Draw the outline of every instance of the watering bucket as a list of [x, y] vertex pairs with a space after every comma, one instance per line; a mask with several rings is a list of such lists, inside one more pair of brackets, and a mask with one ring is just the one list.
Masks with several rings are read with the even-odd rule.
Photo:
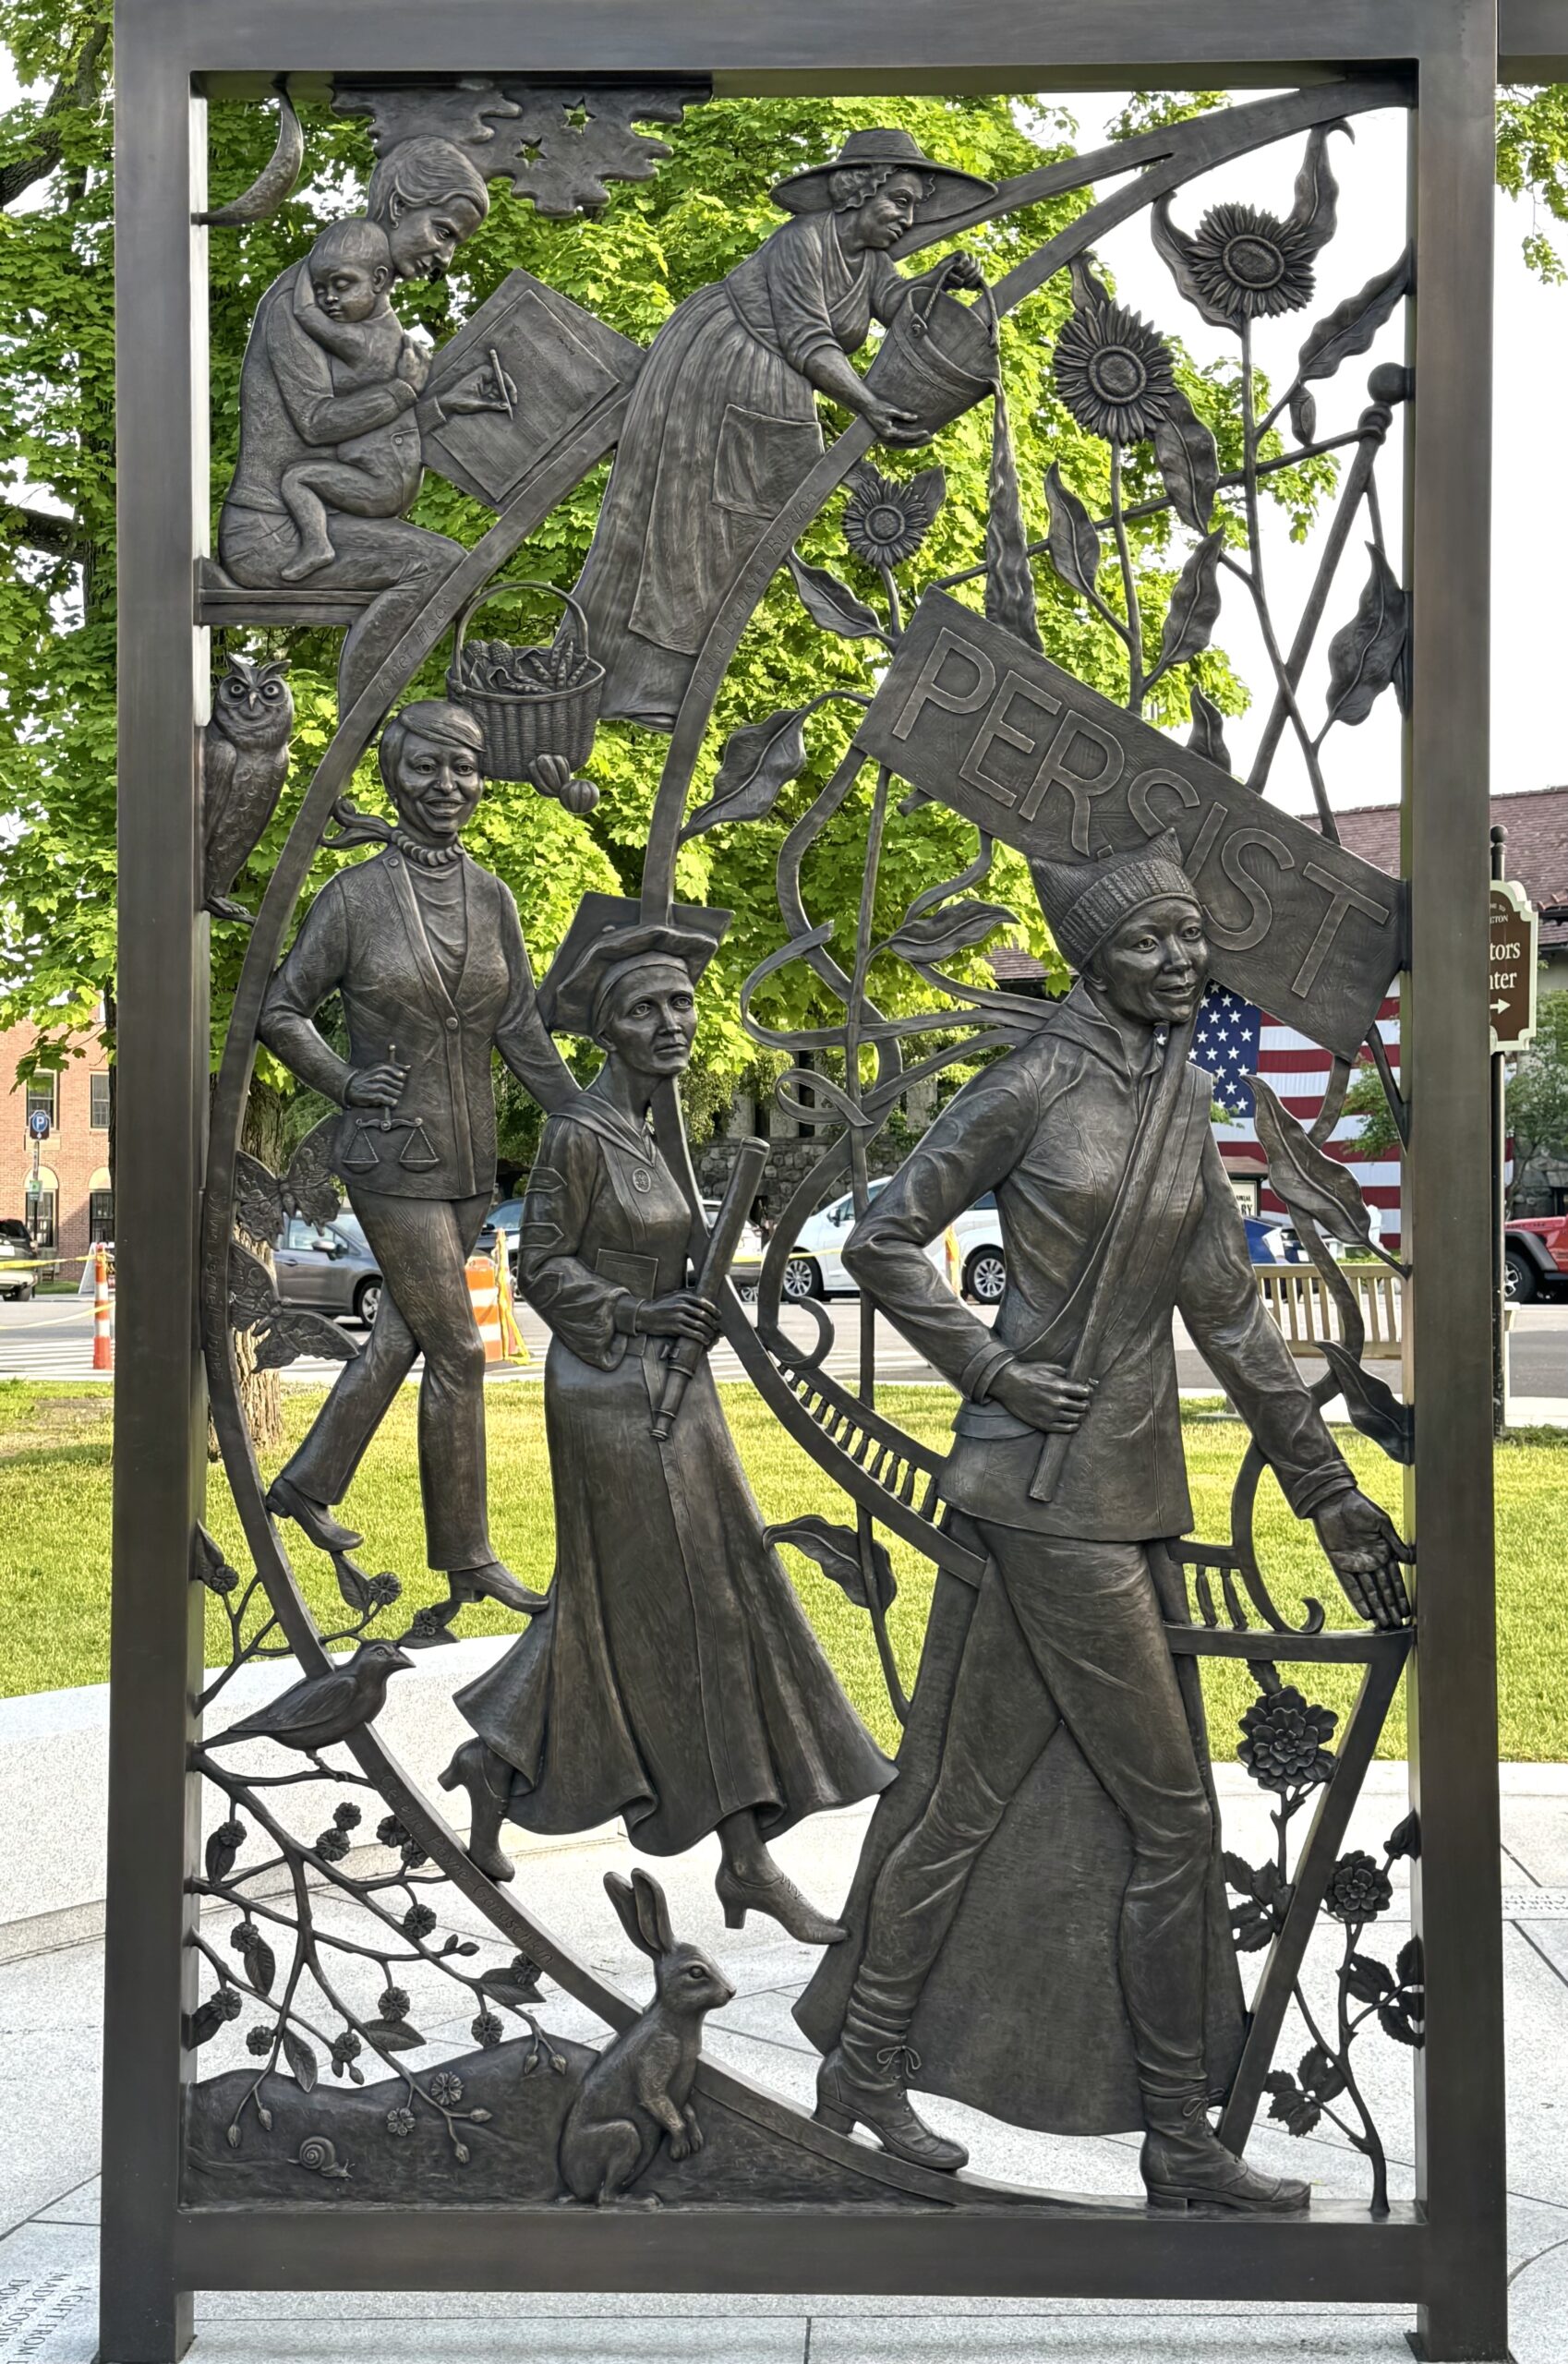
[[864, 379], [882, 402], [914, 414], [928, 432], [950, 423], [994, 391], [998, 374], [998, 318], [989, 286], [982, 290], [971, 308], [945, 293], [946, 264], [924, 285], [916, 287], [898, 311]]

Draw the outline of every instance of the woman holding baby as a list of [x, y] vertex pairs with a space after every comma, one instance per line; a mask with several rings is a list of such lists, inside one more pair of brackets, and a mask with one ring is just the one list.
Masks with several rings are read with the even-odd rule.
[[[391, 645], [464, 553], [454, 541], [405, 522], [419, 486], [418, 431], [413, 417], [424, 366], [392, 310], [390, 291], [398, 282], [443, 278], [459, 245], [477, 230], [489, 210], [486, 183], [460, 149], [437, 138], [403, 141], [378, 163], [369, 181], [365, 221], [323, 234], [310, 256], [282, 272], [258, 304], [241, 372], [239, 459], [219, 521], [219, 561], [235, 583], [252, 590], [282, 590], [305, 581], [312, 591], [377, 594], [347, 635], [340, 667], [340, 695], [349, 704]], [[449, 409], [490, 407], [499, 397], [478, 386], [446, 395]], [[317, 286], [340, 289], [322, 305]]]

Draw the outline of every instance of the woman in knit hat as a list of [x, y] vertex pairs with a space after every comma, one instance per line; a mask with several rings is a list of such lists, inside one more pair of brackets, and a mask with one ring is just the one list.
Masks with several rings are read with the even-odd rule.
[[[1255, 1289], [1242, 1224], [1210, 1129], [1211, 1079], [1188, 1061], [1208, 959], [1202, 907], [1169, 835], [1103, 862], [1035, 863], [1041, 903], [1079, 982], [1039, 1032], [959, 1093], [861, 1220], [843, 1253], [854, 1279], [962, 1398], [942, 1489], [957, 1530], [986, 1564], [978, 1593], [940, 1575], [898, 1783], [874, 1817], [848, 1911], [851, 1937], [820, 1970], [796, 2013], [823, 2052], [818, 2115], [841, 2131], [859, 2120], [900, 2157], [952, 2170], [966, 2154], [914, 2114], [910, 2082], [1039, 2129], [1083, 2134], [1143, 2128], [1142, 2175], [1153, 2201], [1273, 2213], [1307, 2207], [1308, 2186], [1256, 2172], [1219, 2143], [1206, 2116], [1235, 2073], [1244, 2025], [1196, 1669], [1172, 1657], [1164, 1620], [1188, 1613], [1167, 1544], [1191, 1528], [1171, 1324], [1176, 1310], [1263, 1451], [1297, 1515], [1311, 1518], [1355, 1611], [1385, 1626], [1406, 1617], [1398, 1538], [1383, 1512], [1362, 1496]], [[947, 1290], [923, 1248], [987, 1189], [996, 1192], [1008, 1277], [994, 1329]]]

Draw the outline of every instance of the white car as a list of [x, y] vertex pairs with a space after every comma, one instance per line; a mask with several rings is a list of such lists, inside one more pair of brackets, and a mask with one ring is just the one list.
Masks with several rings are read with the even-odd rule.
[[[854, 1224], [853, 1195], [847, 1194], [818, 1212], [802, 1227], [782, 1279], [785, 1298], [825, 1297], [859, 1292], [842, 1262], [842, 1248]], [[988, 1191], [951, 1225], [958, 1284], [964, 1294], [984, 1307], [999, 1303], [1006, 1285], [1006, 1262], [995, 1196]], [[939, 1237], [925, 1251], [938, 1270], [950, 1278], [947, 1238]], [[883, 1178], [870, 1184], [873, 1198], [886, 1186]]]

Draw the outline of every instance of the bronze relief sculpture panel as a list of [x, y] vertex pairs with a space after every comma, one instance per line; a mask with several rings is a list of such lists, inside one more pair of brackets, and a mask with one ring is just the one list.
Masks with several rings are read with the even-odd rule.
[[[242, 380], [238, 463], [204, 596], [278, 623], [344, 602], [339, 730], [308, 786], [257, 924], [219, 1083], [206, 1213], [208, 1353], [216, 1417], [258, 1562], [253, 1585], [210, 1547], [192, 1575], [226, 1604], [232, 1660], [204, 1707], [240, 1667], [292, 1647], [308, 1662], [271, 1719], [242, 1718], [196, 1752], [225, 1793], [199, 1892], [230, 1911], [228, 1948], [202, 1941], [194, 2044], [243, 2016], [257, 2068], [192, 2087], [187, 2194], [205, 2207], [245, 2200], [1020, 2213], [1030, 2222], [1100, 2205], [963, 2174], [964, 2146], [916, 2111], [911, 2093], [1072, 2134], [1142, 2129], [1142, 2188], [1117, 2205], [1302, 2217], [1307, 2182], [1243, 2156], [1260, 2099], [1293, 2133], [1338, 2105], [1369, 2166], [1375, 2215], [1388, 2213], [1382, 2141], [1349, 2054], [1368, 2015], [1418, 2040], [1422, 1964], [1380, 1965], [1362, 1942], [1418, 1839], [1396, 1830], [1381, 1862], [1342, 1850], [1349, 1807], [1412, 1643], [1408, 1549], [1360, 1490], [1323, 1414], [1342, 1388], [1352, 1421], [1408, 1459], [1411, 1411], [1360, 1367], [1360, 1313], [1325, 1238], [1367, 1236], [1348, 1166], [1327, 1154], [1353, 1063], [1366, 1043], [1405, 1127], [1378, 1011], [1409, 954], [1400, 884], [1333, 841], [1323, 740], [1405, 689], [1408, 618], [1375, 530], [1380, 596], [1333, 645], [1330, 709], [1320, 729], [1297, 692], [1352, 522], [1409, 386], [1377, 369], [1353, 435], [1319, 439], [1310, 384], [1322, 384], [1374, 339], [1410, 283], [1406, 258], [1313, 328], [1282, 396], [1263, 407], [1253, 338], [1309, 301], [1334, 223], [1330, 131], [1404, 90], [1375, 81], [1286, 93], [997, 184], [870, 124], [772, 191], [788, 219], [672, 313], [643, 355], [525, 271], [512, 271], [433, 359], [402, 329], [398, 285], [455, 267], [501, 178], [546, 212], [591, 212], [662, 148], [633, 122], [676, 122], [699, 95], [474, 81], [342, 86], [376, 128], [364, 214], [329, 224], [260, 297]], [[337, 1109], [316, 1155], [344, 1187], [386, 1279], [375, 1324], [264, 1492], [236, 1408], [230, 1305], [245, 1298], [233, 1223], [247, 1188], [272, 1209], [310, 1180], [249, 1172], [237, 1159], [249, 1062], [259, 1042]], [[785, 1055], [778, 1104], [810, 1114], [819, 1154], [778, 1215], [753, 1313], [722, 1272], [737, 1198], [709, 1236], [680, 1113], [700, 995], [731, 914], [675, 899], [678, 850], [713, 829], [789, 816], [775, 837], [778, 923], [740, 1018], [760, 1049]], [[563, 1838], [619, 1818], [638, 1854], [678, 1857], [715, 1834], [725, 1929], [750, 1912], [814, 1951], [796, 2017], [822, 2056], [814, 2114], [700, 2056], [734, 1994], [721, 1944], [679, 1943], [659, 1884], [639, 1868], [609, 1901], [657, 1991], [641, 2012], [540, 1919], [504, 1841], [507, 1825]], [[465, 1836], [412, 1788], [375, 1729], [390, 1676], [407, 1665], [373, 1633], [400, 1581], [361, 1571], [339, 1511], [399, 1389], [419, 1369], [418, 1456], [428, 1559], [449, 1596], [399, 1638], [438, 1642], [488, 1598], [526, 1621], [453, 1699], [472, 1735], [440, 1777]], [[1340, 1314], [1333, 1390], [1305, 1384], [1258, 1295], [1216, 1143], [1193, 1020], [1210, 976], [1286, 1013], [1334, 1057], [1305, 1123], [1259, 1090], [1259, 1131], [1283, 1199]], [[518, 1277], [551, 1336], [543, 1383], [555, 1564], [548, 1594], [525, 1587], [495, 1551], [488, 1514], [483, 1355], [464, 1267], [490, 1211], [498, 1055], [545, 1115], [522, 1209]], [[579, 777], [599, 718], [637, 725], [659, 770], [635, 900], [589, 895], [537, 984], [511, 891], [463, 847], [482, 792], [554, 795], [580, 826], [597, 792]], [[1277, 706], [1245, 785], [1211, 699], [1222, 590], [1258, 607], [1279, 647], [1252, 550], [1264, 469], [1354, 444], [1304, 645], [1279, 658]], [[1171, 343], [1111, 298], [1095, 242], [1141, 211], [1179, 294], [1239, 340], [1238, 464], [1224, 472]], [[1054, 332], [1053, 384], [1081, 432], [1105, 446], [1108, 514], [1054, 468], [1031, 537], [1003, 393], [1012, 314], [1065, 272], [1071, 306]], [[797, 704], [734, 726], [694, 802], [715, 697], [769, 582], [783, 569], [817, 630], [871, 645], [864, 689], [802, 678]], [[520, 585], [503, 570], [536, 536], [526, 588], [559, 548], [542, 529], [614, 451], [586, 561], [547, 647], [464, 641], [478, 601]], [[723, 1335], [768, 1408], [847, 1498], [768, 1528], [742, 1466], [708, 1357]], [[1194, 1542], [1172, 1338], [1179, 1315], [1248, 1429], [1226, 1538]], [[1242, 1762], [1276, 1799], [1277, 1861], [1254, 1867], [1227, 1851], [1200, 1676], [1206, 1659], [1242, 1660], [1255, 1696]], [[861, 1721], [792, 1586], [780, 1547], [807, 1551], [864, 1614], [901, 1728], [895, 1762]], [[280, 756], [208, 726], [208, 906], [220, 917], [281, 784]], [[1027, 861], [1050, 935], [1077, 977], [1050, 1003], [982, 982], [970, 956], [1017, 918], [982, 897], [1001, 845]], [[826, 1315], [782, 1318], [800, 1225], [832, 1195], [855, 1202], [845, 1261], [863, 1303], [857, 1370], [829, 1365]], [[1289, 1624], [1258, 1561], [1253, 1509], [1262, 1472], [1313, 1528], [1354, 1621]], [[989, 403], [990, 476], [974, 564], [921, 585], [909, 573], [947, 500], [938, 458], [953, 422]], [[1176, 230], [1167, 201], [1212, 167], [1288, 139], [1300, 163], [1288, 217], [1223, 207]], [[880, 1310], [958, 1399], [947, 1452], [911, 1438], [876, 1400]], [[778, 1833], [875, 1800], [848, 1898], [807, 1898], [769, 1851]], [[1109, 176], [1116, 198], [1085, 199], [992, 283], [966, 251], [912, 277], [899, 261]], [[938, 1273], [929, 1249], [994, 1192], [1008, 1275], [993, 1325]], [[925, 800], [963, 826], [966, 858], [920, 877], [896, 925], [878, 930], [899, 828]], [[814, 850], [862, 822], [865, 885], [852, 944], [808, 908]], [[1319, 1906], [1345, 1931], [1347, 1981], [1379, 1991], [1324, 2037], [1301, 1975]], [[911, 1084], [979, 1065], [874, 1198], [869, 1160]], [[1139, 613], [1128, 515], [1152, 504], [1174, 535], [1175, 581], [1157, 648]], [[935, 1570], [917, 1681], [894, 1646], [890, 1537]], [[881, 586], [873, 606], [795, 545], [841, 486], [845, 538]], [[427, 466], [494, 518], [472, 548], [409, 522]], [[348, 1612], [322, 1635], [285, 1558], [285, 1523], [331, 1556]], [[1335, 1719], [1278, 1669], [1357, 1663], [1366, 1670], [1336, 1755]], [[462, 1992], [473, 2048], [428, 2063], [416, 1996]], [[1315, 826], [1260, 793], [1282, 739], [1295, 747], [1318, 806]], [[1059, 661], [1091, 622], [1113, 635], [1126, 695]], [[549, 2032], [546, 1980], [611, 2030], [602, 2051]], [[287, 925], [320, 845], [375, 844]], [[344, 801], [377, 731], [392, 825]], [[768, 1023], [768, 980], [799, 970], [816, 1016]], [[395, 708], [452, 631], [448, 694]], [[507, 1966], [477, 1960], [459, 1898], [513, 1950]], [[1294, 2005], [1312, 2037], [1294, 2077], [1272, 2065]], [[290, 1750], [285, 1814], [261, 1759], [223, 1745]], [[912, 475], [883, 474], [867, 453], [932, 445]], [[350, 1670], [308, 1663], [329, 1643], [355, 1642]], [[584, 1089], [555, 1037], [601, 1063]]]

